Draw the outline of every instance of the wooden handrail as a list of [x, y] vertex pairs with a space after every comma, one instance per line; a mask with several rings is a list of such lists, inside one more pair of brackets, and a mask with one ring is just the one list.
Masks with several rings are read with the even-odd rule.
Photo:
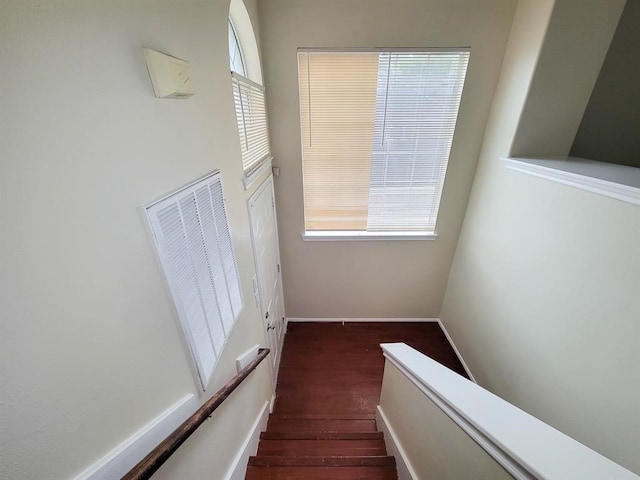
[[271, 351], [267, 348], [258, 349], [258, 356], [219, 390], [193, 414], [166, 438], [124, 476], [121, 480], [144, 480], [149, 479], [180, 446], [217, 408], [242, 382]]

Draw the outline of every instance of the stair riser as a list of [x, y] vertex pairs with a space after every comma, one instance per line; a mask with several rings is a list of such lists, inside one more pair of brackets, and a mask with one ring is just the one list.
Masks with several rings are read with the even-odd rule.
[[382, 440], [383, 436], [382, 432], [367, 432], [361, 433], [357, 432], [349, 433], [291, 433], [266, 432], [262, 432], [260, 438], [263, 440]]
[[246, 480], [325, 480], [329, 479], [334, 480], [397, 480], [396, 468], [392, 467], [248, 467]]
[[390, 467], [395, 467], [396, 463], [394, 457], [390, 456], [344, 456], [322, 457], [309, 457], [297, 456], [293, 457], [281, 456], [259, 456], [255, 457], [250, 457], [248, 465], [253, 466], [269, 467], [274, 466], [298, 466], [335, 467], [357, 466]]
[[296, 456], [351, 456], [386, 455], [386, 448], [383, 440], [262, 440], [259, 445], [257, 456], [270, 455]]
[[339, 419], [329, 419], [325, 420], [305, 419], [294, 420], [290, 419], [280, 419], [276, 417], [272, 417], [269, 419], [267, 431], [271, 432], [290, 433], [326, 433], [339, 432], [343, 433], [352, 432], [376, 432], [376, 425], [375, 420], [371, 420], [357, 419], [353, 420]]

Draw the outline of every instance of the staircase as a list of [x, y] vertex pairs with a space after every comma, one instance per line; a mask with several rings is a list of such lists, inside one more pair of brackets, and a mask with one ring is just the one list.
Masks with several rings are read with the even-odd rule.
[[266, 431], [262, 433], [257, 455], [249, 459], [246, 479], [345, 480], [378, 480], [397, 479], [395, 459], [387, 455], [382, 434], [376, 430], [375, 415], [380, 396], [385, 361], [379, 344], [390, 342], [405, 342], [465, 376], [464, 369], [437, 323], [377, 323], [289, 323], [281, 356], [274, 413], [270, 416]]
[[269, 418], [267, 430], [261, 434], [257, 455], [249, 459], [246, 480], [274, 479], [319, 480], [333, 479], [340, 480], [397, 480], [395, 458], [387, 455], [382, 433], [376, 431], [375, 417], [371, 414], [272, 414]]

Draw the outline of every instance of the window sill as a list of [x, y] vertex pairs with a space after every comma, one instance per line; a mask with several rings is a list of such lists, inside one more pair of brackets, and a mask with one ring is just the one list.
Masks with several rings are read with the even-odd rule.
[[433, 232], [373, 232], [351, 231], [312, 231], [303, 233], [302, 237], [304, 241], [379, 241], [400, 240], [404, 241], [411, 240], [435, 240], [439, 234]]
[[271, 170], [273, 157], [269, 156], [259, 167], [248, 175], [243, 177], [243, 182], [245, 191], [249, 190], [256, 184], [257, 180], [261, 179], [266, 172]]
[[640, 169], [633, 167], [618, 165], [572, 157], [562, 158], [514, 158], [508, 157], [503, 159], [505, 166], [509, 169], [608, 197], [640, 206]]

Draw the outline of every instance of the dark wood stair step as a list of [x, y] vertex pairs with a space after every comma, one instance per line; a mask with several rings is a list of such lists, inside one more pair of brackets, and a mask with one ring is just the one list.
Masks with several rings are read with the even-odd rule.
[[329, 467], [360, 466], [396, 467], [395, 458], [392, 456], [381, 455], [379, 456], [251, 456], [247, 465], [264, 467], [271, 466], [306, 466]]
[[354, 466], [332, 467], [289, 467], [285, 466], [275, 467], [259, 467], [249, 466], [247, 470], [245, 480], [353, 480], [397, 480], [396, 467], [391, 467]]
[[288, 418], [281, 418], [277, 415], [271, 415], [268, 421], [267, 432], [298, 433], [317, 433], [360, 432], [377, 432], [376, 423], [374, 419], [328, 419]]
[[327, 412], [336, 414], [343, 413], [366, 413], [375, 414], [377, 407], [380, 402], [380, 388], [359, 391], [341, 390], [336, 391], [335, 386], [332, 390], [321, 392], [285, 389], [279, 389], [275, 408], [277, 412], [298, 413], [323, 413]]
[[260, 436], [260, 440], [379, 440], [383, 439], [383, 432], [331, 432], [309, 433], [297, 433], [275, 432], [262, 432]]
[[376, 416], [374, 413], [311, 413], [289, 414], [276, 413], [270, 415], [281, 420], [298, 420], [302, 419], [315, 420], [375, 420]]
[[276, 455], [293, 456], [297, 455], [304, 456], [378, 456], [387, 454], [385, 445], [383, 439], [374, 439], [372, 440], [261, 440], [258, 447], [257, 456], [271, 456]]

